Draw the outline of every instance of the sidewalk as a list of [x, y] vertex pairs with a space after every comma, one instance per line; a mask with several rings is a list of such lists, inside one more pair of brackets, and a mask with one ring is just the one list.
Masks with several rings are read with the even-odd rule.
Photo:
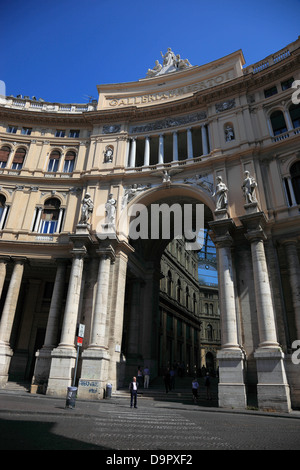
[[[75, 409], [69, 409], [65, 407], [66, 399], [37, 394], [31, 394], [25, 391], [4, 390], [0, 390], [0, 416], [29, 414], [48, 415], [62, 415], [66, 413], [78, 416], [94, 416], [101, 406], [107, 409], [108, 413], [111, 407], [116, 406], [127, 408], [129, 404], [129, 394], [125, 394], [121, 396], [113, 396], [110, 398], [97, 401], [89, 401], [80, 399], [76, 399]], [[204, 406], [201, 404], [194, 404], [191, 395], [190, 402], [186, 399], [182, 400], [152, 399], [141, 394], [138, 399], [140, 409], [145, 409], [151, 407], [181, 410], [197, 412], [198, 411], [210, 413], [227, 413], [266, 416], [285, 418], [300, 418], [300, 411], [293, 410], [291, 413], [267, 412], [251, 409], [230, 409], [220, 408], [216, 406]]]

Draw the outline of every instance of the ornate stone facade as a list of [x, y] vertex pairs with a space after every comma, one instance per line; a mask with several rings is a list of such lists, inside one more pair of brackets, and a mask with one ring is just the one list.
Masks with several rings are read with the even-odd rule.
[[[0, 110], [0, 270], [1, 274], [0, 367], [0, 385], [5, 388], [8, 378], [32, 378], [32, 389], [42, 390], [49, 395], [65, 396], [67, 387], [73, 382], [76, 363], [76, 328], [79, 323], [86, 325], [76, 379], [80, 398], [101, 399], [108, 380], [115, 388], [122, 385], [134, 357], [150, 366], [153, 376], [159, 374], [161, 308], [164, 291], [160, 292], [162, 257], [175, 232], [166, 237], [145, 237], [153, 230], [148, 218], [153, 205], [191, 206], [193, 222], [199, 206], [203, 207], [204, 223], [217, 249], [221, 327], [221, 348], [217, 356], [219, 371], [219, 406], [245, 408], [250, 391], [254, 391], [259, 407], [284, 411], [300, 406], [300, 375], [294, 349], [295, 341], [300, 339], [299, 281], [299, 220], [300, 196], [299, 141], [300, 129], [299, 102], [295, 87], [299, 81], [300, 39], [258, 63], [245, 67], [241, 50], [208, 64], [193, 67], [187, 62], [178, 67], [154, 72], [135, 82], [98, 86], [99, 101], [88, 105], [66, 105], [13, 97], [3, 98]], [[87, 199], [92, 205], [82, 206]]]

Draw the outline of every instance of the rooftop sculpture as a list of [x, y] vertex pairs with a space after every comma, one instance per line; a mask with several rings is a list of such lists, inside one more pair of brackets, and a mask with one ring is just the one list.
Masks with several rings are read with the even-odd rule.
[[192, 66], [188, 60], [189, 59], [181, 59], [179, 54], [175, 55], [169, 47], [167, 51], [164, 55], [161, 51], [161, 55], [163, 60], [162, 66], [157, 59], [153, 68], [154, 69], [148, 69], [147, 73], [146, 78], [150, 78], [156, 76], [162, 75], [166, 73], [182, 70]]

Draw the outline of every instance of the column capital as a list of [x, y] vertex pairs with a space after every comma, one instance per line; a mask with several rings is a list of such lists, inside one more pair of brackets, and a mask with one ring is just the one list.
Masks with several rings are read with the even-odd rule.
[[216, 220], [208, 223], [214, 235], [213, 240], [216, 243], [225, 241], [225, 240], [229, 241], [229, 240], [233, 241], [232, 235], [236, 227], [234, 222], [233, 219], [229, 218], [223, 218], [225, 219]]
[[265, 241], [267, 238], [264, 229], [267, 223], [267, 219], [264, 212], [256, 212], [252, 213], [239, 217], [239, 218], [247, 232], [245, 236], [251, 243], [257, 240], [261, 240]]

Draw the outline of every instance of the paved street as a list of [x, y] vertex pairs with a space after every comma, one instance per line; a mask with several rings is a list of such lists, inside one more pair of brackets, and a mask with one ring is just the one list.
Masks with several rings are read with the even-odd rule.
[[278, 450], [282, 449], [289, 450], [300, 448], [300, 412], [288, 416], [272, 413], [227, 411], [186, 403], [153, 400], [139, 397], [137, 409], [130, 409], [127, 398], [113, 398], [94, 403], [77, 400], [75, 410], [65, 409], [65, 400], [37, 395], [8, 393], [0, 391], [0, 431], [1, 435], [0, 446], [1, 450], [97, 450], [115, 451], [108, 454], [117, 456], [119, 451], [153, 451], [155, 455], [162, 451], [184, 454], [198, 450]]

